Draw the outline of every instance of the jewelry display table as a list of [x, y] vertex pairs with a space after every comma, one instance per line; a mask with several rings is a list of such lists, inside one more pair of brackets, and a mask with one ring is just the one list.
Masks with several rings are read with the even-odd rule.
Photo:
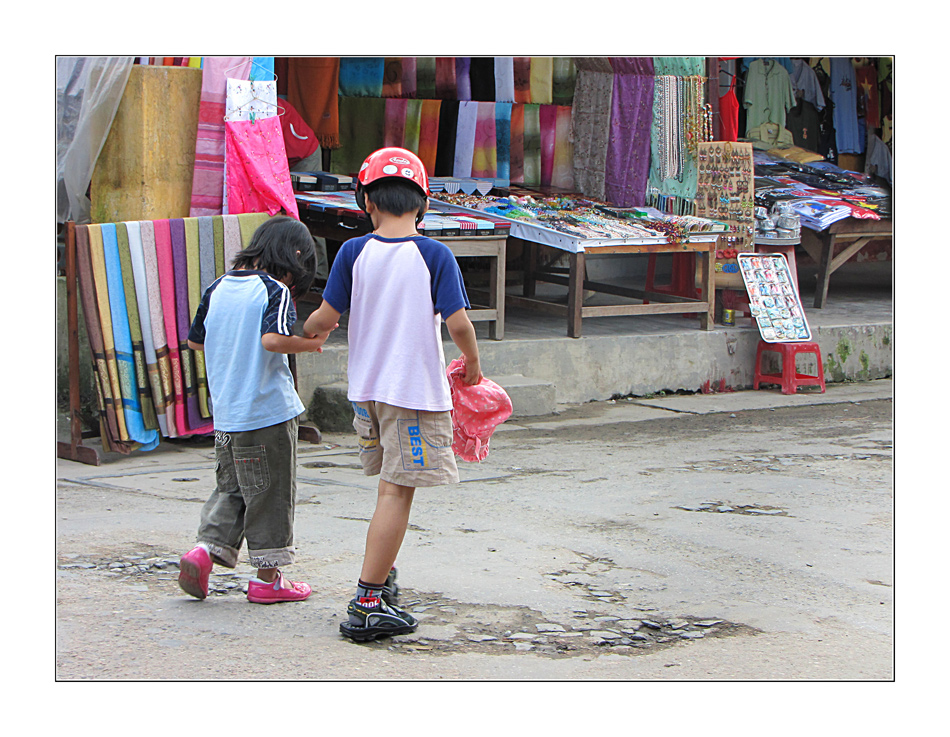
[[[892, 239], [893, 233], [893, 220], [869, 220], [850, 217], [834, 223], [825, 230], [816, 232], [806, 227], [802, 228], [801, 246], [818, 264], [818, 281], [815, 294], [814, 307], [819, 309], [824, 307], [827, 298], [830, 276], [852, 256], [873, 240], [885, 238]], [[833, 252], [837, 244], [843, 242], [849, 242], [837, 255]]]
[[[517, 306], [546, 313], [567, 316], [567, 336], [577, 338], [582, 335], [582, 318], [632, 315], [698, 313], [701, 330], [713, 330], [715, 253], [721, 232], [694, 232], [685, 243], [671, 243], [665, 238], [579, 239], [552, 229], [511, 219], [511, 243], [523, 245], [525, 256], [523, 295], [506, 294], [505, 300], [509, 306]], [[586, 255], [649, 255], [658, 253], [694, 253], [699, 255], [699, 296], [694, 298], [587, 280]], [[567, 305], [537, 298], [535, 285], [539, 282], [568, 286]], [[651, 304], [623, 304], [584, 306], [584, 291], [642, 300]], [[552, 248], [568, 253], [568, 267], [538, 267], [538, 253], [540, 248]], [[434, 200], [433, 207], [448, 212], [485, 213], [469, 208]]]

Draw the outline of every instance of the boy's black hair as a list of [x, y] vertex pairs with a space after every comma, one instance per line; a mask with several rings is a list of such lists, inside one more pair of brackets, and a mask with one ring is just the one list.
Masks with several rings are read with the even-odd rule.
[[281, 281], [289, 274], [291, 278], [290, 288], [292, 295], [296, 297], [310, 290], [316, 271], [316, 253], [313, 239], [306, 225], [290, 216], [275, 216], [260, 225], [255, 231], [248, 246], [237, 254], [233, 265], [233, 269], [256, 269], [265, 271]]
[[417, 213], [416, 223], [420, 221], [428, 200], [417, 185], [394, 177], [387, 177], [372, 183], [364, 188], [365, 194], [379, 210], [398, 216], [411, 212]]

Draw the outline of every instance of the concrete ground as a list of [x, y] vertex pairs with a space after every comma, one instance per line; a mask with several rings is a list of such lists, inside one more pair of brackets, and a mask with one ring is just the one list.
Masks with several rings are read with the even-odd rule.
[[197, 602], [178, 589], [176, 559], [192, 545], [199, 512], [214, 478], [211, 441], [166, 442], [156, 451], [123, 457], [108, 453], [99, 467], [58, 460], [56, 515], [56, 677], [61, 680], [271, 679], [276, 680], [557, 680], [888, 681], [894, 678], [894, 509], [892, 384], [886, 380], [828, 387], [827, 393], [784, 396], [773, 390], [566, 405], [556, 417], [522, 419], [502, 426], [491, 441], [491, 456], [481, 464], [461, 464], [462, 485], [418, 492], [409, 531], [399, 562], [403, 603], [422, 620], [417, 633], [359, 646], [342, 639], [337, 629], [360, 566], [365, 532], [375, 499], [375, 480], [361, 474], [353, 435], [326, 434], [319, 445], [300, 445], [297, 529], [298, 563], [287, 572], [314, 585], [314, 595], [304, 603], [262, 607], [248, 603], [243, 593], [251, 568], [215, 569], [210, 599]]

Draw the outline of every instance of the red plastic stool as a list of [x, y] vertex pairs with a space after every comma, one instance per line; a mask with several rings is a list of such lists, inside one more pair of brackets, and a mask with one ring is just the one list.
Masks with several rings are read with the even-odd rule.
[[[817, 343], [811, 342], [785, 343], [769, 343], [760, 339], [757, 350], [753, 388], [758, 390], [760, 383], [772, 383], [780, 385], [783, 394], [795, 394], [798, 387], [816, 385], [821, 387], [821, 393], [825, 393], [825, 384], [820, 349]], [[817, 361], [817, 376], [801, 374], [797, 372], [796, 359], [799, 354], [814, 354]], [[762, 359], [764, 354], [770, 352], [778, 354], [781, 358], [781, 374], [766, 374], [762, 372]]]

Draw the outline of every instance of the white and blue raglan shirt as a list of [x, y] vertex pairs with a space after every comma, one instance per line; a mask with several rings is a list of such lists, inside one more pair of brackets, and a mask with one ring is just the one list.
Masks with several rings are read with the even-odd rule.
[[266, 272], [254, 270], [232, 270], [213, 282], [204, 293], [187, 339], [203, 345], [215, 431], [247, 431], [279, 424], [300, 415], [305, 409], [296, 391], [287, 356], [264, 349], [260, 340], [266, 332], [292, 336], [296, 313], [289, 288]]
[[403, 408], [430, 411], [451, 411], [452, 403], [446, 374], [441, 332], [441, 320], [470, 305], [455, 256], [445, 244], [423, 236], [393, 239], [370, 234], [345, 242], [334, 260], [323, 295], [328, 304], [342, 314], [349, 309], [348, 338], [348, 397], [350, 401], [377, 401]]

